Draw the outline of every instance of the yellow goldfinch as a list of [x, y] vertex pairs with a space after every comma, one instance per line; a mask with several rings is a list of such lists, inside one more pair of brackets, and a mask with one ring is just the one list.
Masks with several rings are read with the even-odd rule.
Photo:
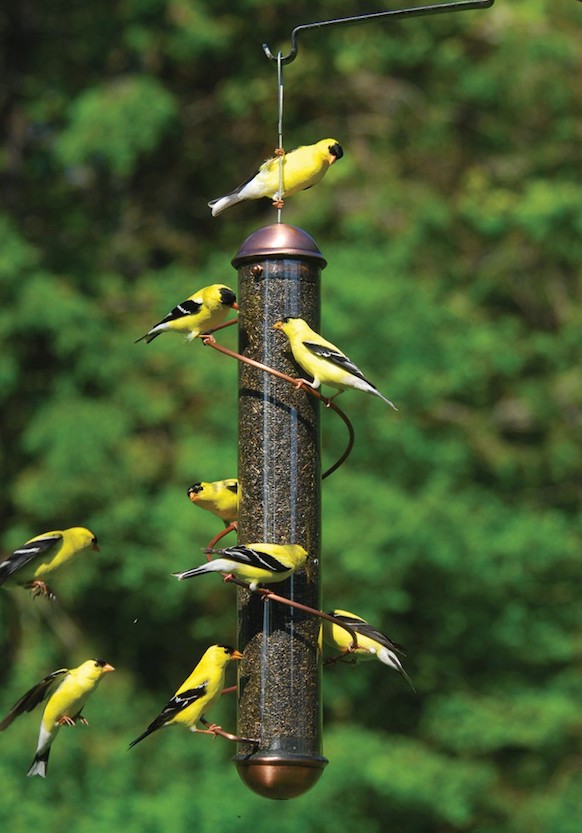
[[319, 182], [332, 164], [343, 156], [343, 150], [337, 140], [331, 138], [322, 140], [312, 145], [298, 147], [283, 156], [283, 192], [279, 195], [280, 177], [280, 156], [276, 155], [263, 163], [255, 176], [227, 195], [208, 203], [214, 217], [229, 207], [242, 201], [269, 197], [273, 199], [281, 199], [313, 186]]
[[333, 344], [324, 339], [301, 318], [287, 317], [274, 323], [274, 328], [282, 331], [287, 335], [294, 359], [302, 368], [313, 377], [313, 381], [301, 380], [316, 390], [321, 384], [338, 389], [338, 394], [350, 387], [379, 397], [396, 410], [394, 404], [382, 394], [378, 390], [373, 384], [366, 379], [359, 368]]
[[214, 734], [212, 725], [206, 730], [197, 729], [196, 724], [203, 716], [204, 712], [220, 697], [224, 684], [226, 668], [229, 661], [242, 659], [242, 654], [230, 646], [220, 645], [212, 645], [206, 651], [190, 675], [179, 688], [160, 713], [141, 735], [131, 742], [130, 749], [156, 730], [173, 725], [183, 726], [193, 732]]
[[250, 590], [256, 590], [260, 583], [273, 583], [283, 581], [304, 564], [309, 554], [300, 545], [292, 544], [282, 545], [267, 543], [251, 543], [244, 545], [238, 545], [220, 550], [204, 549], [206, 553], [217, 554], [221, 556], [196, 568], [173, 574], [180, 580], [211, 572], [233, 573], [241, 578], [250, 580], [249, 584]]
[[144, 340], [149, 343], [164, 332], [176, 332], [186, 334], [187, 341], [192, 341], [201, 334], [218, 326], [224, 322], [228, 314], [229, 309], [239, 310], [234, 291], [226, 286], [219, 284], [214, 284], [203, 288], [178, 305], [143, 336], [134, 343]]
[[372, 627], [366, 620], [354, 614], [344, 610], [336, 609], [328, 613], [340, 622], [345, 622], [357, 635], [357, 641], [358, 647], [352, 652], [348, 654], [352, 639], [350, 633], [340, 626], [323, 619], [320, 631], [320, 643], [322, 638], [325, 643], [340, 653], [345, 653], [356, 660], [377, 659], [395, 670], [404, 677], [414, 691], [414, 687], [396, 653], [405, 654], [401, 646], [391, 640], [388, 636]]
[[113, 671], [113, 666], [103, 660], [90, 659], [74, 669], [59, 669], [46, 677], [23, 695], [0, 724], [0, 731], [4, 730], [21, 714], [32, 711], [42, 701], [49, 697], [42, 719], [36, 753], [27, 775], [46, 777], [50, 748], [61, 726], [66, 725], [74, 725], [78, 722], [88, 725], [81, 713], [88, 698], [94, 691], [105, 673]]
[[45, 582], [45, 578], [88, 548], [98, 551], [97, 537], [89, 530], [82, 527], [74, 527], [69, 529], [46, 532], [29, 540], [0, 563], [0, 586], [16, 573], [19, 582], [32, 591], [33, 595], [53, 596], [52, 592]]
[[237, 521], [239, 504], [239, 488], [237, 479], [226, 479], [212, 482], [197, 482], [188, 487], [187, 494], [192, 503], [201, 508], [209, 511], [224, 521], [226, 526]]

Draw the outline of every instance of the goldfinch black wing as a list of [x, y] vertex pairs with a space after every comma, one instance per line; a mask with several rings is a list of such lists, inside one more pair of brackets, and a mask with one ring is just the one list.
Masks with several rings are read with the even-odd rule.
[[221, 550], [203, 550], [207, 553], [214, 553], [219, 554], [224, 558], [245, 565], [267, 570], [274, 573], [281, 572], [289, 572], [289, 565], [286, 566], [273, 556], [267, 553], [247, 547], [243, 545], [238, 545]]
[[15, 718], [26, 712], [30, 712], [40, 703], [48, 697], [60, 677], [68, 673], [68, 669], [64, 668], [56, 671], [50, 674], [34, 686], [22, 696], [12, 708], [6, 717], [0, 723], [0, 731], [4, 730], [13, 722]]
[[344, 623], [352, 628], [356, 633], [374, 640], [383, 646], [404, 656], [406, 655], [405, 649], [399, 644], [394, 642], [385, 634], [376, 629], [368, 623], [356, 618], [349, 617], [344, 615], [333, 614], [335, 619]]
[[129, 747], [130, 749], [150, 734], [168, 724], [173, 722], [176, 716], [204, 696], [207, 690], [207, 684], [203, 683], [195, 688], [183, 691], [174, 695], [168, 702], [161, 712], [140, 736], [130, 743]]
[[312, 353], [316, 356], [329, 361], [333, 364], [359, 378], [371, 385], [371, 383], [364, 376], [360, 369], [344, 354], [327, 346], [313, 342], [303, 341], [303, 345]]
[[0, 584], [4, 583], [11, 575], [19, 570], [39, 555], [45, 554], [59, 542], [62, 540], [62, 534], [58, 533], [52, 534], [40, 537], [26, 543], [13, 552], [7, 559], [0, 563]]
[[174, 307], [156, 326], [160, 324], [165, 323], [198, 313], [203, 306], [202, 302], [191, 300], [186, 300]]

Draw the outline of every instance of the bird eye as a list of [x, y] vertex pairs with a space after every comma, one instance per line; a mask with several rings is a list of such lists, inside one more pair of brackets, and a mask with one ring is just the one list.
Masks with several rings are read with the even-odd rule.
[[94, 536], [93, 538], [92, 536], [91, 542], [93, 545], [97, 545], [98, 544], [98, 540], [96, 536]]

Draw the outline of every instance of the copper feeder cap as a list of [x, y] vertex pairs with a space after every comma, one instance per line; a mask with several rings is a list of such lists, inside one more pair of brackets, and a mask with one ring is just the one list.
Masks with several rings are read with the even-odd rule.
[[251, 755], [233, 757], [240, 778], [251, 790], [263, 797], [276, 800], [285, 800], [301, 796], [315, 785], [321, 777], [324, 768], [329, 761], [323, 757], [295, 755], [286, 757], [270, 755]]
[[233, 260], [232, 265], [236, 268], [246, 262], [265, 259], [293, 257], [308, 260], [317, 261], [323, 269], [328, 264], [314, 240], [308, 233], [297, 227], [282, 223], [277, 223], [261, 228], [254, 232], [243, 242]]

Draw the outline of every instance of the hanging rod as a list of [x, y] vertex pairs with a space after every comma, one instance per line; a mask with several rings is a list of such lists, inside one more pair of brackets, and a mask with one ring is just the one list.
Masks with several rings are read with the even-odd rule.
[[[291, 63], [297, 55], [297, 37], [300, 32], [323, 27], [337, 25], [349, 25], [391, 17], [411, 17], [492, 7], [495, 0], [462, 0], [458, 2], [452, 2], [426, 6], [421, 6], [402, 9], [384, 11], [348, 17], [327, 20], [306, 24], [302, 24], [294, 28], [291, 34], [291, 40], [292, 48], [288, 55], [280, 58], [282, 64]], [[269, 59], [275, 61], [279, 60], [279, 55], [274, 54], [265, 42], [262, 46], [265, 53]]]

